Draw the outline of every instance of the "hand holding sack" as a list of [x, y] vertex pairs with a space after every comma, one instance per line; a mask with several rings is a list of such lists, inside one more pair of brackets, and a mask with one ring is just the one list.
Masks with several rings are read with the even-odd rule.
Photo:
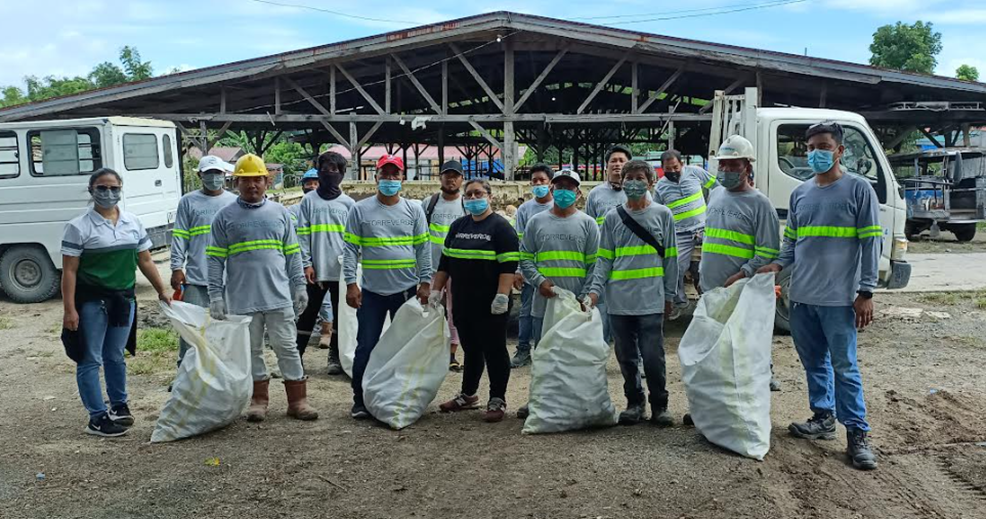
[[509, 304], [509, 300], [507, 294], [497, 294], [494, 298], [491, 304], [491, 315], [502, 315], [508, 312]]

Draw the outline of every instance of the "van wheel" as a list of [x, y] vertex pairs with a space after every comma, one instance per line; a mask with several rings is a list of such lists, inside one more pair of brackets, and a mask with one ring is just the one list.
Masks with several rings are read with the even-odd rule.
[[974, 223], [970, 224], [962, 224], [950, 225], [949, 228], [956, 237], [959, 242], [969, 242], [975, 237], [977, 230], [977, 224]]
[[775, 323], [775, 329], [779, 334], [790, 335], [790, 303], [789, 296], [791, 277], [789, 272], [782, 271], [778, 276], [777, 284], [781, 286], [781, 297], [776, 300]]
[[20, 245], [9, 248], [0, 259], [0, 285], [12, 301], [19, 303], [38, 303], [52, 298], [59, 291], [60, 274], [51, 261], [47, 252], [42, 247], [31, 245]]

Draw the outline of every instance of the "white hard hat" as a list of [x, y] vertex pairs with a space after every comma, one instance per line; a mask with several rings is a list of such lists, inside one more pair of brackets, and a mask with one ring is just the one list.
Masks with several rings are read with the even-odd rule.
[[716, 157], [718, 160], [729, 159], [746, 159], [752, 162], [756, 161], [752, 144], [744, 137], [737, 135], [731, 135], [721, 144]]
[[210, 170], [218, 170], [226, 172], [231, 172], [235, 169], [233, 165], [224, 161], [218, 157], [213, 155], [206, 155], [199, 160], [198, 171], [202, 172]]

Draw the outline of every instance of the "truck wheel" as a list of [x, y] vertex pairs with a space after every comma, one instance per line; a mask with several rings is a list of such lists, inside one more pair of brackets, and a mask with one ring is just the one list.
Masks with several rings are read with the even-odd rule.
[[790, 302], [789, 298], [790, 282], [790, 272], [782, 271], [778, 276], [777, 283], [781, 288], [781, 297], [776, 300], [775, 323], [775, 331], [779, 334], [785, 335], [790, 334]]
[[60, 274], [51, 261], [47, 252], [41, 247], [33, 245], [20, 245], [9, 248], [0, 259], [0, 285], [12, 301], [19, 303], [38, 303], [51, 298], [58, 292], [60, 281]]
[[974, 238], [977, 231], [977, 224], [973, 223], [971, 224], [951, 225], [949, 230], [951, 230], [959, 242], [969, 242]]

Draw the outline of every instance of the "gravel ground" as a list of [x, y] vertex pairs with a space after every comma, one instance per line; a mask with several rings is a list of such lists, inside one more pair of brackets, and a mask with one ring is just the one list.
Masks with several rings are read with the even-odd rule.
[[[324, 375], [324, 351], [313, 350], [308, 360], [312, 373], [310, 399], [323, 415], [317, 422], [303, 423], [286, 419], [284, 393], [273, 383], [271, 418], [260, 426], [241, 421], [221, 431], [172, 444], [150, 445], [148, 441], [171, 374], [170, 359], [161, 372], [130, 376], [131, 405], [138, 422], [127, 437], [107, 441], [82, 434], [86, 418], [75, 388], [74, 365], [63, 355], [58, 340], [61, 302], [17, 306], [0, 298], [0, 338], [0, 517], [160, 518], [179, 517], [474, 517], [589, 518], [607, 517], [986, 518], [986, 447], [976, 444], [986, 441], [986, 340], [982, 335], [986, 313], [973, 297], [937, 298], [924, 295], [890, 294], [878, 296], [878, 321], [860, 337], [860, 356], [875, 445], [881, 453], [881, 469], [866, 474], [852, 469], [844, 453], [845, 441], [805, 442], [786, 435], [787, 423], [808, 417], [804, 377], [789, 336], [775, 336], [775, 369], [785, 391], [773, 394], [772, 449], [763, 463], [741, 458], [709, 444], [692, 428], [680, 426], [662, 430], [645, 425], [544, 436], [521, 435], [522, 422], [512, 417], [499, 424], [484, 424], [478, 412], [437, 415], [437, 401], [418, 423], [400, 432], [347, 418], [351, 397], [348, 380]], [[686, 409], [675, 348], [686, 324], [675, 322], [666, 329], [672, 413], [679, 419]], [[511, 413], [527, 399], [529, 368], [513, 371], [508, 398]], [[622, 381], [614, 359], [610, 359], [609, 390], [618, 408], [623, 408]], [[449, 374], [438, 399], [454, 396], [461, 375]]]
[[986, 252], [986, 227], [981, 225], [976, 235], [970, 242], [958, 242], [953, 234], [949, 232], [941, 232], [939, 237], [931, 240], [929, 232], [924, 232], [909, 243], [908, 250], [909, 253], [959, 253]]

